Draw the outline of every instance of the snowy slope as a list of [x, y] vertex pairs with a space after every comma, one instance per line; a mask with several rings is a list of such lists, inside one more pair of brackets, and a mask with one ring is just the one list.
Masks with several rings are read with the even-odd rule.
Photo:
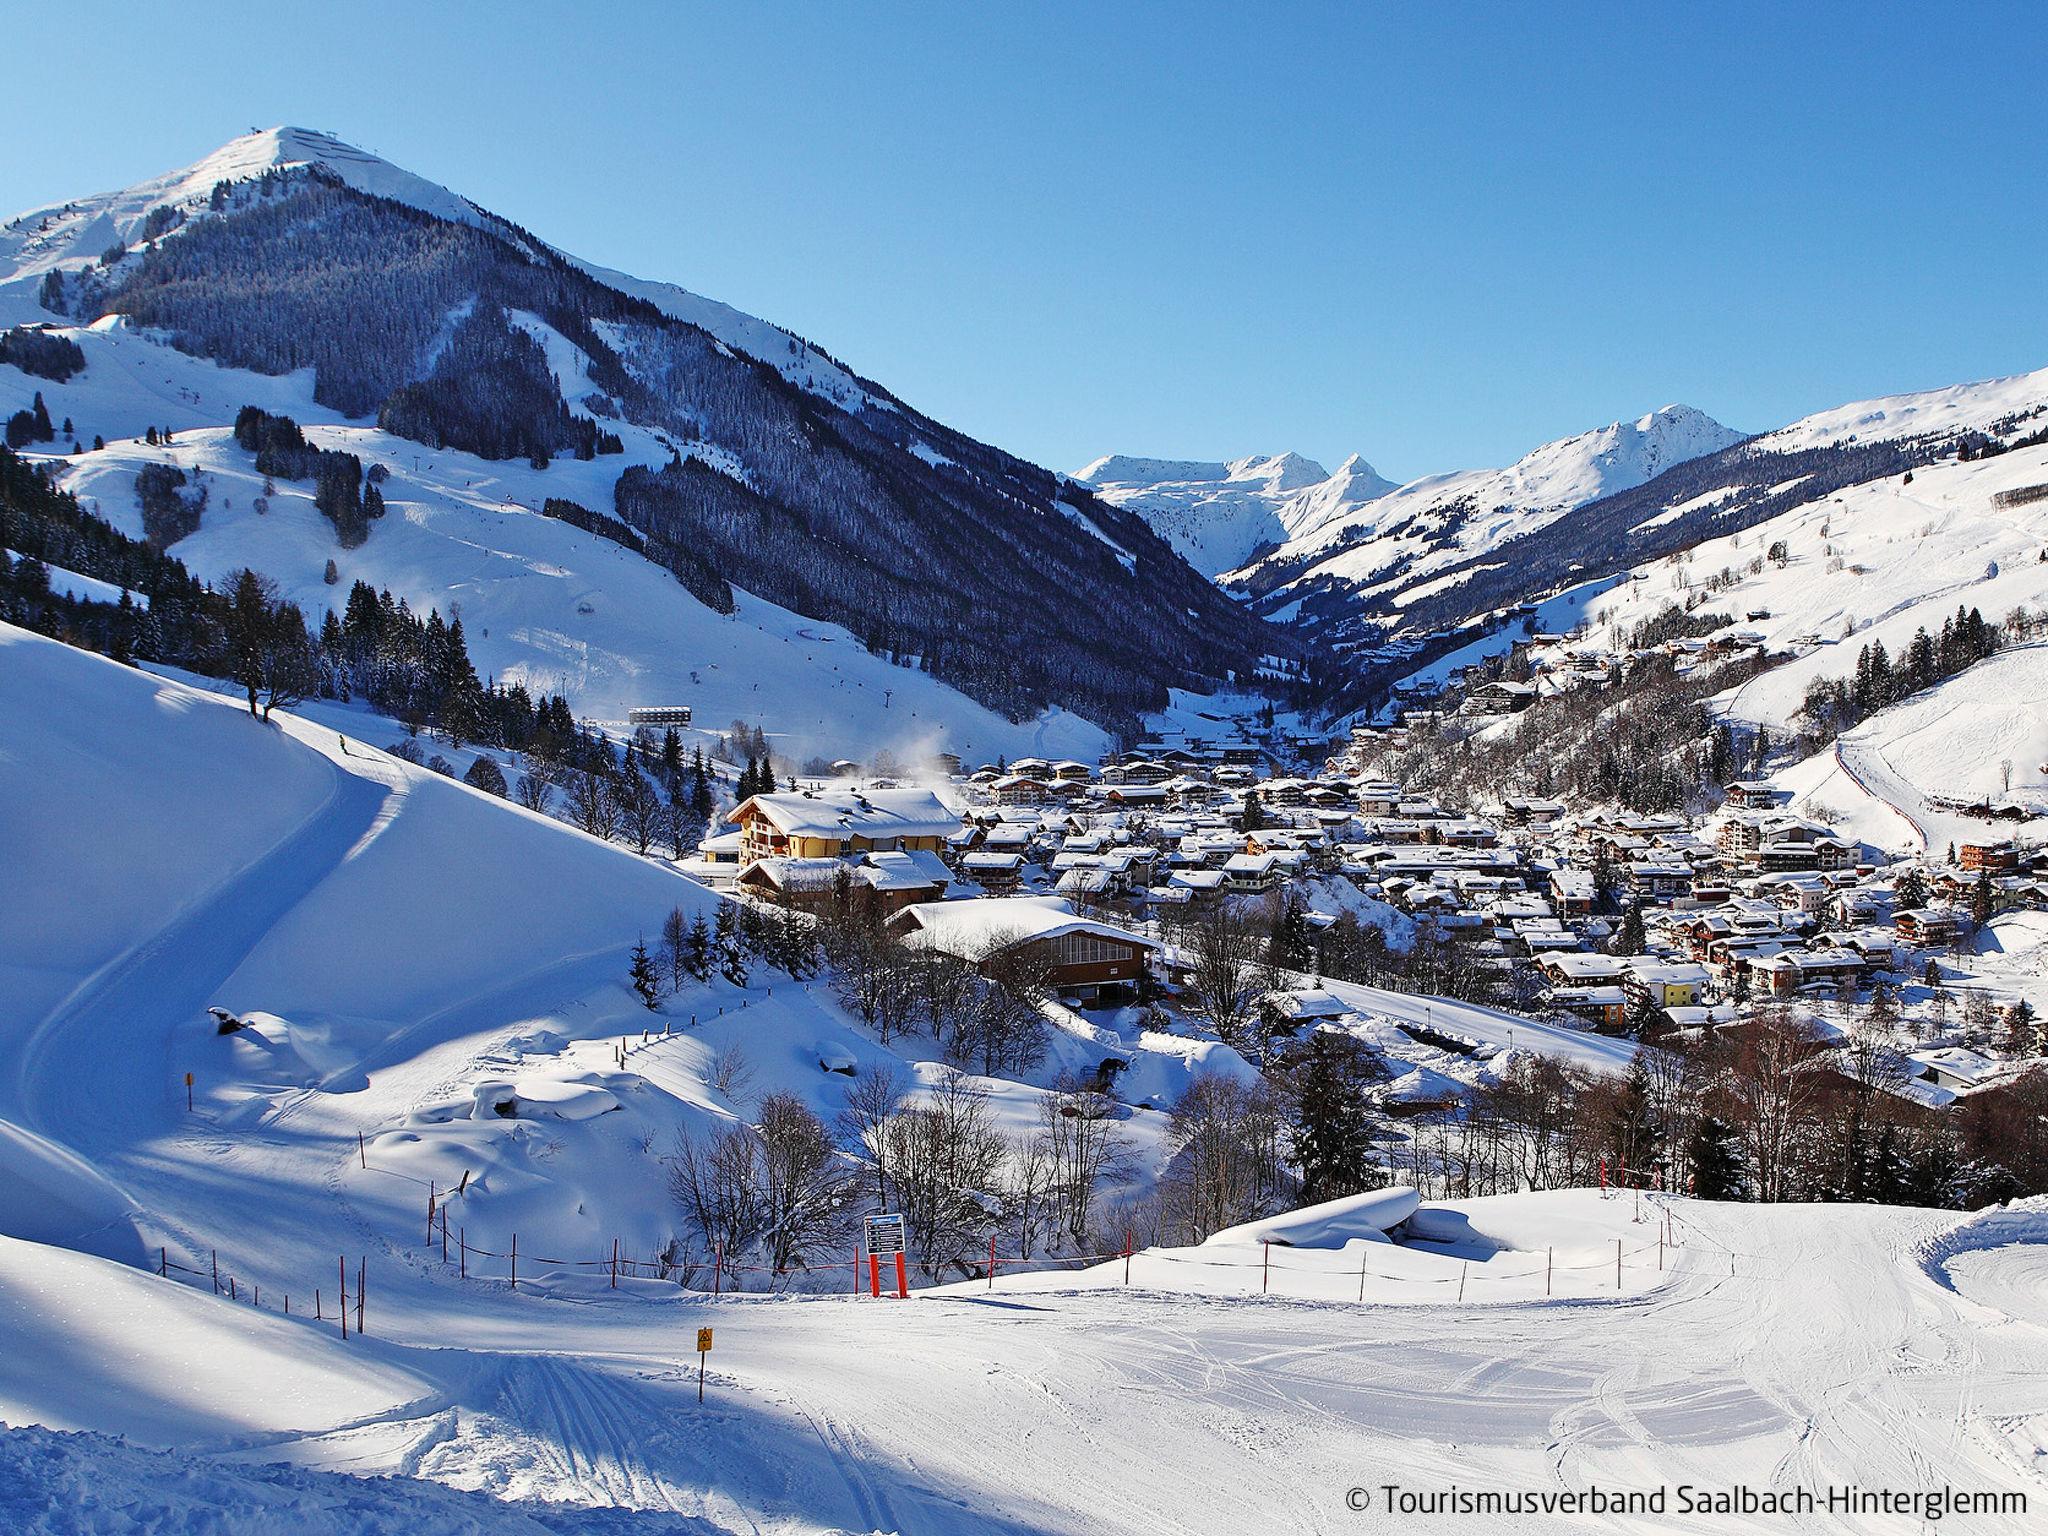
[[1283, 543], [1303, 521], [1325, 515], [1329, 506], [1357, 506], [1395, 488], [1355, 454], [1333, 474], [1301, 455], [1286, 453], [1220, 462], [1164, 460], [1113, 454], [1092, 462], [1073, 477], [1095, 488], [1105, 499], [1141, 514], [1191, 565], [1212, 576], [1241, 565], [1266, 548]]
[[[0, 365], [0, 415], [22, 408], [40, 390], [56, 422], [69, 419], [85, 442], [104, 436], [106, 450], [51, 459], [63, 484], [124, 532], [141, 535], [134, 473], [148, 461], [205, 469], [211, 488], [201, 528], [174, 551], [200, 578], [217, 582], [245, 565], [264, 571], [313, 618], [342, 602], [357, 578], [404, 598], [416, 609], [460, 610], [479, 673], [567, 694], [581, 715], [619, 721], [634, 703], [689, 703], [704, 726], [722, 730], [739, 718], [763, 724], [789, 755], [867, 756], [884, 747], [915, 763], [941, 747], [978, 760], [1000, 754], [1096, 757], [1108, 743], [1098, 727], [1064, 710], [1015, 724], [926, 675], [876, 658], [845, 631], [742, 594], [732, 617], [709, 611], [664, 570], [606, 540], [538, 514], [549, 496], [608, 511], [621, 462], [664, 463], [669, 451], [650, 434], [620, 423], [629, 453], [585, 463], [566, 458], [539, 472], [520, 460], [488, 461], [452, 450], [436, 450], [351, 422], [314, 401], [306, 374], [272, 379], [188, 356], [114, 318], [88, 329], [65, 329], [86, 354], [87, 369], [61, 385]], [[393, 471], [385, 490], [391, 510], [361, 548], [342, 551], [311, 501], [312, 483], [276, 483], [267, 516], [253, 510], [264, 481], [224, 426], [245, 403], [294, 416], [319, 446], [344, 448]], [[174, 443], [161, 449], [140, 440], [149, 425], [173, 429]], [[323, 582], [329, 557], [340, 570], [336, 587]], [[590, 387], [569, 378], [571, 400]]]
[[1578, 505], [1648, 481], [1671, 466], [1738, 442], [1742, 436], [1689, 407], [1672, 405], [1630, 422], [1619, 422], [1538, 448], [1505, 469], [1463, 471], [1426, 477], [1360, 504], [1341, 498], [1299, 508], [1287, 543], [1250, 566], [1224, 573], [1222, 580], [1259, 591], [1266, 606], [1280, 606], [1294, 590], [1329, 585], [1364, 597], [1399, 586], [1410, 589], [1434, 572], [1545, 526]]
[[[1974, 461], [1947, 460], [1902, 476], [1855, 486], [1730, 536], [1708, 540], [1675, 557], [1639, 569], [1586, 610], [1594, 640], [1605, 641], [1688, 595], [1706, 578], [1726, 569], [1735, 583], [1703, 600], [1703, 611], [1729, 613], [1732, 628], [1752, 632], [1790, 659], [1750, 681], [1722, 701], [1731, 718], [1791, 733], [1808, 686], [1817, 678], [1853, 678], [1858, 651], [1877, 641], [1896, 659], [1921, 627], [1935, 636], [1961, 606], [1997, 623], [2016, 607], [2048, 610], [2048, 499], [2000, 507], [1999, 495], [2048, 483], [2048, 447], [2032, 447]], [[2037, 643], [2015, 647], [1873, 717], [1845, 736], [1839, 750], [1792, 770], [1784, 780], [1806, 808], [1838, 810], [1858, 834], [1881, 848], [1913, 849], [1926, 842], [1908, 823], [1917, 819], [1938, 849], [1961, 835], [1984, 835], [1985, 824], [1950, 816], [1931, 801], [2005, 795], [2003, 763], [2012, 762], [2012, 796], [2048, 802], [2048, 649]], [[2013, 401], [2048, 389], [2048, 375], [2029, 375], [2025, 392], [2015, 396], [2009, 380], [1972, 392], [1941, 392], [1942, 416], [1924, 407], [1906, 415], [1920, 429], [1945, 431], [2010, 415]], [[1830, 414], [1865, 424], [1903, 418], [1875, 403]], [[1749, 565], [1782, 541], [1787, 559]]]
[[[607, 1231], [643, 1254], [661, 1191], [646, 1148], [786, 1088], [829, 1110], [845, 1081], [820, 1067], [882, 1051], [820, 996], [788, 984], [701, 987], [650, 1016], [621, 985], [624, 953], [641, 918], [713, 898], [670, 872], [283, 714], [266, 727], [221, 699], [14, 630], [0, 630], [0, 844], [21, 851], [0, 933], [0, 961], [75, 977], [1, 1020], [0, 1119], [62, 1141], [135, 1201], [146, 1244], [199, 1271], [197, 1283], [13, 1238], [0, 1241], [0, 1420], [129, 1437], [131, 1443], [0, 1432], [0, 1524], [15, 1530], [204, 1531], [235, 1535], [404, 1530], [1003, 1533], [1356, 1528], [1340, 1490], [1362, 1481], [1531, 1487], [1799, 1481], [1907, 1486], [1930, 1463], [1959, 1483], [2042, 1494], [2048, 1341], [2031, 1301], [2048, 1220], [2037, 1204], [1981, 1218], [1881, 1208], [1720, 1206], [1573, 1191], [1424, 1207], [1403, 1247], [1335, 1231], [1266, 1258], [1252, 1242], [1137, 1253], [1128, 1286], [1120, 1264], [917, 1292], [907, 1304], [836, 1295], [710, 1296], [593, 1267]], [[516, 1291], [502, 1257], [473, 1257], [465, 1280], [422, 1232], [427, 1178], [443, 1193], [458, 1168], [472, 1175], [449, 1209], [471, 1245], [524, 1254]], [[1357, 1002], [1507, 1045], [1506, 1023], [1356, 988]], [[331, 1287], [343, 1253], [366, 1263], [368, 1338], [338, 1339]], [[21, 894], [62, 888], [107, 921], [26, 928]], [[743, 1043], [757, 1080], [730, 1099], [713, 1084], [708, 1058]], [[1172, 1039], [1136, 1068], [1163, 1087], [1199, 1042]], [[697, 1326], [716, 1329], [702, 1409], [688, 1345]], [[1046, 1070], [1074, 1069], [1101, 1045], [1063, 1031]], [[1001, 1124], [1019, 1125], [1030, 1085], [993, 1083]], [[221, 1037], [201, 1010], [216, 1001], [251, 1025]], [[494, 1521], [449, 1488], [513, 1500]], [[213, 1296], [206, 1266], [215, 1249], [235, 1297]]]

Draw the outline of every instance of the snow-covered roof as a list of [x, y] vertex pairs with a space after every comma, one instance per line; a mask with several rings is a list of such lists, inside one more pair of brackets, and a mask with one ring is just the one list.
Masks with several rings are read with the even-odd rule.
[[865, 791], [833, 790], [804, 794], [756, 794], [733, 814], [737, 820], [750, 806], [786, 835], [825, 838], [867, 837], [948, 836], [960, 825], [960, 817], [948, 810], [933, 792], [921, 788]]
[[1143, 949], [1158, 948], [1154, 941], [1109, 924], [1078, 916], [1067, 902], [1056, 897], [1012, 896], [917, 904], [906, 907], [891, 921], [931, 948], [963, 958], [975, 959], [1018, 944], [1079, 933], [1122, 941]]

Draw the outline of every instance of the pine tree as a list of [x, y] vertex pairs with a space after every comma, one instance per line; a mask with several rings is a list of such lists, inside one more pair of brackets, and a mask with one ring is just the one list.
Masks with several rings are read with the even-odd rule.
[[656, 1010], [660, 997], [660, 981], [644, 940], [636, 941], [632, 954], [629, 974], [632, 987], [648, 1010]]
[[719, 904], [713, 932], [713, 947], [719, 971], [734, 986], [746, 986], [748, 979], [747, 954], [741, 938], [736, 906], [733, 902], [726, 901]]
[[690, 975], [699, 981], [708, 981], [712, 970], [712, 945], [711, 932], [701, 911], [694, 916], [688, 931], [684, 948], [684, 967]]
[[1246, 791], [1237, 829], [1246, 833], [1256, 832], [1268, 825], [1261, 796], [1256, 788]]
[[1614, 954], [1631, 956], [1642, 954], [1647, 940], [1641, 901], [1631, 900], [1625, 910], [1614, 944]]
[[1748, 1198], [1748, 1180], [1737, 1133], [1730, 1124], [1710, 1112], [1700, 1116], [1688, 1141], [1687, 1156], [1692, 1172], [1692, 1193], [1700, 1199], [1723, 1200], [1740, 1200]]
[[1356, 1193], [1382, 1183], [1374, 1158], [1375, 1141], [1365, 1092], [1325, 1033], [1316, 1035], [1301, 1077], [1298, 1116], [1291, 1135], [1292, 1158], [1302, 1175], [1301, 1203], [1312, 1204]]
[[1972, 888], [1970, 911], [1972, 924], [1980, 929], [1990, 922], [1995, 910], [1994, 894], [1988, 868], [1980, 868], [1977, 880]]

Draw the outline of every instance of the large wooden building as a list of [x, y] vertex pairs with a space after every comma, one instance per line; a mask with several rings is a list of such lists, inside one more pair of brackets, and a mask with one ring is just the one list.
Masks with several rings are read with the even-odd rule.
[[962, 823], [931, 791], [920, 789], [879, 789], [760, 794], [749, 798], [731, 816], [741, 829], [744, 862], [772, 858], [811, 859], [850, 858], [880, 852], [941, 852]]
[[1022, 947], [1053, 988], [1065, 995], [1089, 998], [1134, 986], [1142, 977], [1149, 953], [1159, 947], [1153, 941], [1109, 924], [1078, 916], [1066, 901], [1056, 898], [1012, 896], [917, 904], [905, 907], [890, 920], [890, 927], [911, 941], [980, 965]]

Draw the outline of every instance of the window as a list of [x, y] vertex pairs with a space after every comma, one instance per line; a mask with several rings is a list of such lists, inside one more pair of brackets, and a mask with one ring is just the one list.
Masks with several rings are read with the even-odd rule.
[[1126, 943], [1108, 940], [1095, 935], [1075, 933], [1061, 936], [1051, 942], [1053, 963], [1064, 966], [1073, 965], [1122, 962], [1132, 958], [1132, 946]]

